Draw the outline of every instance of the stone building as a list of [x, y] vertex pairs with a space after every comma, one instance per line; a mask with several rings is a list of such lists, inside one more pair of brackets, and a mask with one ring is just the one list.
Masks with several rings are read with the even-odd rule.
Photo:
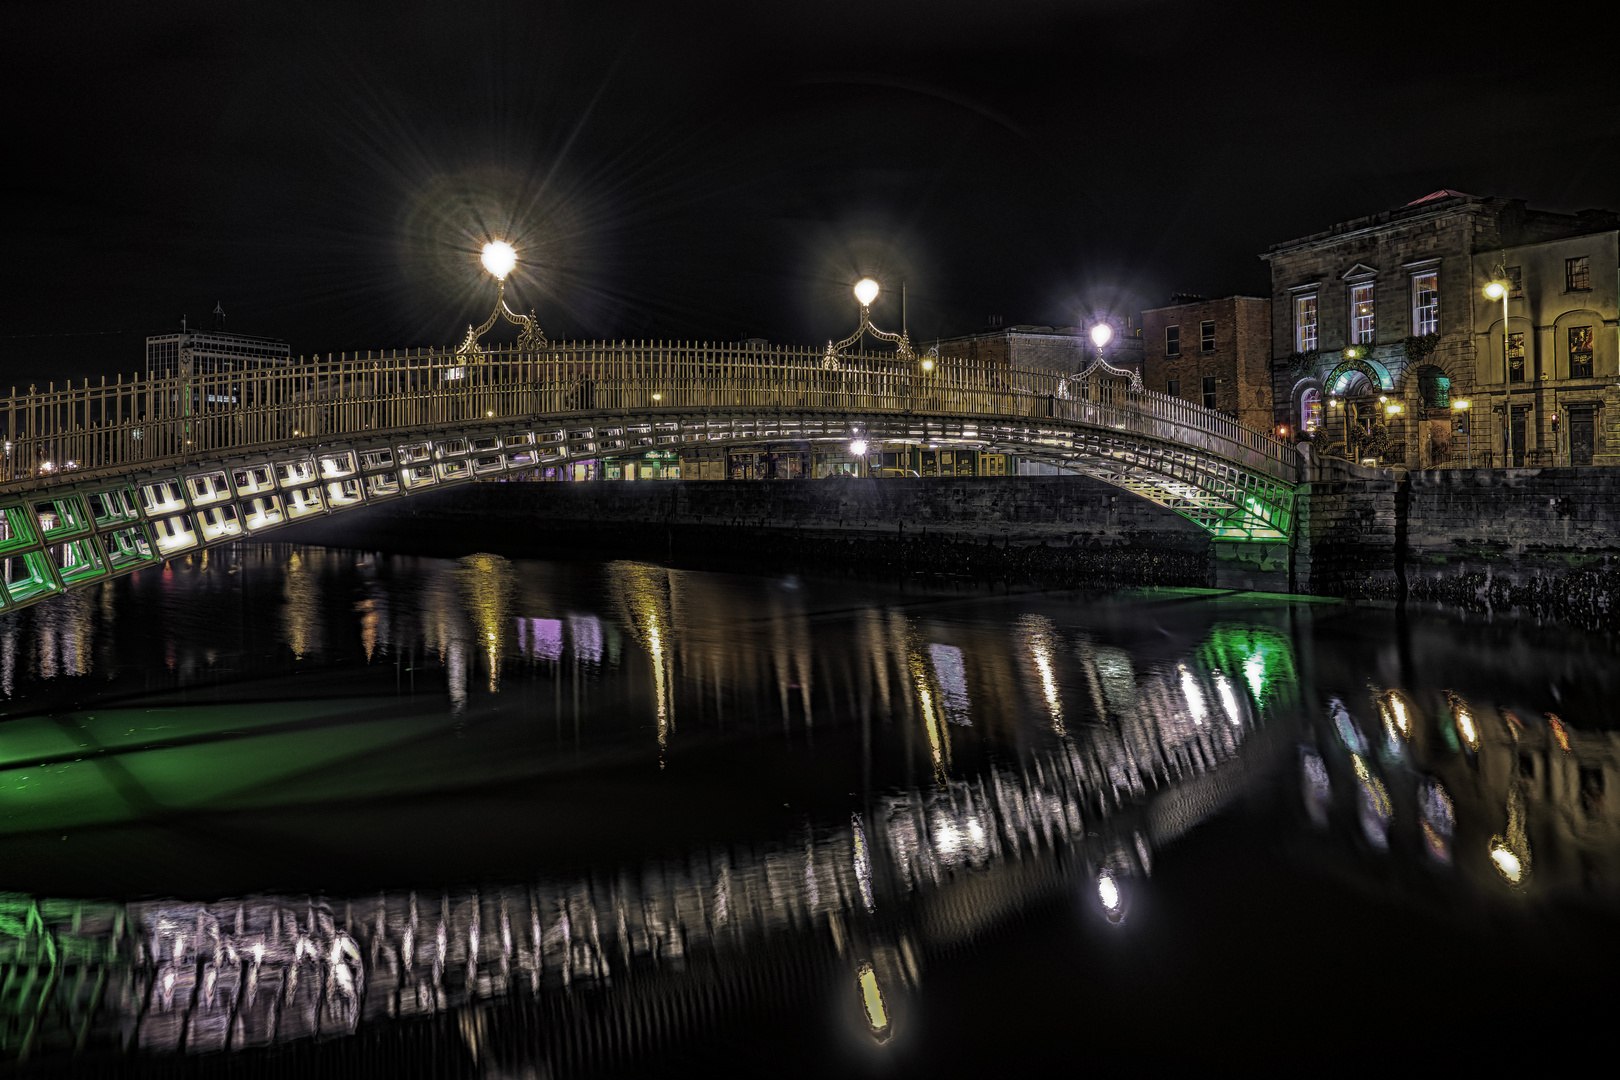
[[1182, 398], [1223, 412], [1260, 431], [1271, 430], [1274, 416], [1271, 375], [1271, 300], [1263, 297], [1233, 296], [1217, 299], [1172, 297], [1172, 305], [1142, 312], [1143, 376], [1146, 389]]
[[[1047, 371], [1068, 375], [1081, 370], [1096, 358], [1096, 349], [1089, 337], [1090, 326], [1053, 327], [1020, 324], [942, 340], [936, 342], [942, 356], [991, 361], [1021, 369]], [[1115, 334], [1104, 350], [1104, 358], [1116, 368], [1141, 372], [1143, 339], [1132, 317], [1109, 319]], [[917, 346], [923, 352], [931, 345], [918, 341]]]
[[[1474, 464], [1528, 466], [1620, 464], [1620, 389], [1616, 382], [1620, 316], [1620, 230], [1609, 229], [1474, 255], [1475, 315], [1475, 387], [1469, 411], [1474, 427], [1470, 441]], [[1504, 335], [1502, 300], [1482, 299], [1492, 281], [1506, 286], [1507, 327]]]
[[[1480, 267], [1501, 265], [1508, 252], [1615, 230], [1620, 218], [1605, 210], [1565, 214], [1528, 209], [1524, 200], [1475, 196], [1446, 189], [1391, 210], [1337, 224], [1321, 232], [1275, 245], [1262, 256], [1271, 267], [1274, 424], [1322, 439], [1325, 452], [1416, 468], [1462, 466], [1471, 443], [1474, 465], [1504, 463], [1495, 435], [1507, 426], [1492, 424], [1494, 397], [1505, 399], [1501, 363], [1485, 351], [1492, 322], [1500, 323], [1500, 303], [1485, 298]], [[1561, 394], [1600, 415], [1600, 379], [1614, 380], [1612, 297], [1607, 308], [1589, 303], [1591, 287], [1575, 295], [1583, 311], [1610, 312], [1607, 322], [1581, 322], [1612, 343], [1593, 347], [1593, 374], [1567, 386], [1557, 381], [1553, 342], [1566, 306], [1525, 339], [1549, 386], [1526, 386], [1529, 447], [1541, 453], [1525, 463], [1552, 463], [1552, 450], [1535, 424], [1551, 425], [1550, 413], [1533, 408], [1537, 394], [1556, 402]], [[1614, 281], [1615, 258], [1592, 246], [1592, 265], [1608, 257], [1607, 277], [1593, 272], [1591, 282]], [[1466, 434], [1452, 400], [1468, 400], [1473, 434]], [[1521, 319], [1543, 319], [1543, 305], [1521, 298]], [[1516, 266], [1541, 266], [1524, 254]]]

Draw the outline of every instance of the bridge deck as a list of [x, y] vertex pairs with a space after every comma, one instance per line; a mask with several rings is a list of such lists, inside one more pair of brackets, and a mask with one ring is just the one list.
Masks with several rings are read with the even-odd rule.
[[817, 350], [639, 343], [556, 344], [543, 353], [491, 352], [472, 357], [444, 352], [346, 357], [292, 366], [156, 380], [121, 379], [17, 395], [0, 404], [6, 442], [0, 469], [0, 551], [5, 573], [0, 608], [22, 606], [184, 551], [439, 485], [473, 481], [574, 460], [765, 440], [842, 444], [856, 437], [982, 448], [1046, 460], [1098, 477], [1182, 513], [1220, 538], [1276, 540], [1289, 536], [1298, 458], [1293, 448], [1209, 409], [1112, 381], [1082, 382], [1057, 375], [944, 357], [928, 373], [892, 353], [849, 357], [831, 364]]

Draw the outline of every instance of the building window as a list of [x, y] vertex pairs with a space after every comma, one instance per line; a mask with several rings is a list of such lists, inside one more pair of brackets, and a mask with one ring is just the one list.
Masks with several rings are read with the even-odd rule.
[[1414, 275], [1412, 280], [1413, 298], [1413, 316], [1412, 323], [1414, 336], [1421, 336], [1438, 332], [1438, 308], [1437, 271], [1431, 271]]
[[1368, 283], [1351, 285], [1352, 331], [1351, 344], [1370, 345], [1374, 343], [1375, 332], [1374, 313], [1374, 284]]
[[1202, 402], [1204, 407], [1208, 409], [1216, 409], [1216, 378], [1212, 376], [1203, 376], [1202, 381]]
[[1505, 270], [1510, 299], [1523, 299], [1522, 268], [1518, 266], [1508, 267]]
[[1566, 291], [1585, 291], [1590, 290], [1590, 268], [1588, 255], [1581, 257], [1566, 259]]
[[1180, 348], [1179, 325], [1170, 325], [1165, 328], [1165, 352], [1167, 356], [1180, 356]]
[[1213, 320], [1201, 322], [1201, 350], [1205, 352], [1215, 351], [1215, 324]]
[[1525, 382], [1525, 363], [1524, 340], [1525, 336], [1522, 332], [1508, 334], [1508, 382]]
[[1299, 297], [1295, 298], [1295, 326], [1296, 352], [1308, 352], [1317, 349], [1317, 297], [1313, 295]]
[[1166, 394], [1171, 397], [1179, 397], [1179, 379], [1172, 378], [1166, 380]]
[[1593, 374], [1593, 326], [1581, 326], [1569, 328], [1569, 378], [1591, 378]]
[[1322, 399], [1321, 392], [1314, 388], [1308, 388], [1303, 393], [1301, 399], [1301, 427], [1304, 432], [1309, 433], [1314, 432], [1322, 427]]

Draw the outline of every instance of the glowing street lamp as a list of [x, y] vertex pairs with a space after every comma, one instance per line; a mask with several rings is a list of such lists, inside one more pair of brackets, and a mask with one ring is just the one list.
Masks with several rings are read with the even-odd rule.
[[1143, 388], [1140, 371], [1116, 368], [1108, 363], [1104, 357], [1105, 346], [1112, 340], [1114, 333], [1113, 327], [1103, 318], [1096, 322], [1089, 331], [1090, 339], [1097, 349], [1096, 358], [1073, 378], [1082, 382], [1088, 379], [1092, 372], [1100, 367], [1108, 374], [1129, 379], [1131, 390], [1140, 392]]
[[502, 240], [492, 240], [483, 246], [480, 256], [481, 266], [498, 281], [496, 304], [488, 318], [476, 329], [469, 325], [466, 337], [456, 351], [459, 358], [468, 359], [482, 356], [484, 351], [478, 344], [480, 338], [491, 329], [498, 318], [502, 318], [521, 329], [517, 347], [520, 352], [539, 352], [547, 348], [549, 344], [532, 309], [527, 316], [515, 313], [507, 306], [504, 297], [507, 278], [516, 266], [517, 252], [509, 242]]
[[[904, 327], [900, 333], [885, 332], [874, 326], [871, 321], [870, 308], [880, 294], [881, 288], [878, 282], [871, 278], [861, 278], [853, 287], [853, 293], [860, 306], [859, 324], [853, 333], [837, 343], [829, 341], [823, 361], [823, 367], [834, 371], [841, 367], [840, 361], [845, 351], [858, 345], [864, 333], [870, 331], [875, 338], [896, 343], [898, 355], [903, 359], [915, 361], [916, 357]], [[923, 359], [921, 366], [924, 372], [931, 371], [934, 365], [933, 359]]]
[[1465, 399], [1459, 399], [1452, 402], [1452, 407], [1455, 413], [1462, 422], [1465, 432], [1467, 451], [1467, 467], [1471, 468], [1471, 424], [1468, 419], [1467, 413], [1471, 403]]
[[493, 241], [484, 245], [481, 254], [481, 262], [486, 271], [503, 283], [516, 264], [516, 252], [512, 245], [504, 241]]
[[1510, 465], [1513, 443], [1512, 426], [1509, 317], [1508, 302], [1511, 292], [1504, 266], [1498, 266], [1499, 276], [1484, 287], [1484, 294], [1489, 299], [1502, 301], [1502, 339], [1504, 370], [1504, 395], [1507, 430], [1507, 449], [1504, 453]]

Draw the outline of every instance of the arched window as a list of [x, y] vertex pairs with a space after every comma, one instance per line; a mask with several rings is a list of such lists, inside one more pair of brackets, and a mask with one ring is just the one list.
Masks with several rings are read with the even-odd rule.
[[1445, 409], [1450, 407], [1450, 380], [1440, 368], [1431, 365], [1420, 368], [1417, 372], [1420, 398], [1424, 409]]
[[1315, 388], [1308, 388], [1303, 393], [1301, 399], [1301, 430], [1308, 433], [1318, 430], [1322, 425], [1322, 401], [1321, 392]]

